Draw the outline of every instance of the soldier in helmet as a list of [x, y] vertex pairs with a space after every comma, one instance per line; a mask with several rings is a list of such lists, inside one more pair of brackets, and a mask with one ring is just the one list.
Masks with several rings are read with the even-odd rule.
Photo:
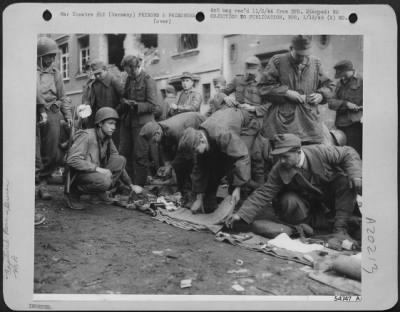
[[53, 39], [46, 37], [42, 37], [38, 39], [37, 48], [37, 116], [39, 120], [40, 146], [40, 153], [42, 165], [39, 171], [39, 189], [38, 193], [39, 197], [45, 200], [51, 199], [51, 195], [48, 190], [47, 186], [48, 180], [53, 172], [62, 161], [62, 153], [59, 147], [60, 135], [60, 114], [62, 114], [69, 128], [72, 124], [72, 113], [70, 105], [65, 95], [63, 80], [61, 74], [54, 65], [55, 57], [58, 51], [58, 47], [56, 43]]
[[130, 176], [135, 179], [135, 183], [142, 186], [146, 184], [148, 173], [148, 161], [149, 145], [139, 134], [142, 128], [146, 123], [155, 119], [154, 114], [160, 106], [160, 97], [154, 79], [147, 73], [143, 70], [143, 60], [140, 56], [128, 55], [123, 58], [121, 65], [128, 75], [125, 87], [123, 98], [121, 102], [120, 111], [122, 121], [120, 130], [121, 134], [120, 139], [120, 152], [127, 158], [127, 170]]
[[107, 198], [106, 191], [111, 189], [116, 183], [119, 180], [130, 187], [133, 192], [138, 193], [142, 191], [141, 187], [133, 184], [125, 169], [126, 159], [118, 153], [112, 139], [112, 135], [116, 129], [117, 122], [120, 118], [114, 108], [104, 107], [98, 110], [95, 116], [95, 128], [89, 129], [79, 130], [76, 134], [74, 141], [69, 151], [67, 159], [67, 163], [71, 170], [74, 177], [70, 189], [70, 194], [67, 195], [66, 200], [67, 207], [71, 209], [83, 209], [84, 207], [80, 201], [80, 195], [85, 194], [90, 194], [97, 195], [102, 202], [107, 203]]

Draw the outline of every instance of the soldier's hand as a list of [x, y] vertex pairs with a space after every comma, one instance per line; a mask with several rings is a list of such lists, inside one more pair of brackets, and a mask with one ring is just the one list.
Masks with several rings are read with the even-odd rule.
[[360, 178], [354, 178], [349, 180], [350, 186], [351, 189], [355, 189], [358, 194], [361, 195], [362, 195], [362, 179]]
[[323, 98], [323, 96], [319, 93], [313, 93], [308, 96], [308, 101], [309, 103], [317, 105], [318, 104], [322, 102]]
[[48, 117], [47, 118], [47, 113], [45, 112], [43, 112], [40, 114], [41, 118], [40, 123], [47, 123]]
[[249, 104], [245, 103], [244, 104], [240, 104], [239, 107], [247, 110], [248, 111], [255, 111], [255, 107]]
[[133, 192], [137, 194], [141, 194], [143, 192], [143, 188], [140, 186], [131, 184], [130, 187]]
[[163, 177], [167, 177], [171, 175], [172, 167], [170, 165], [166, 165], [168, 166], [161, 167], [158, 169], [157, 174], [158, 176]]
[[66, 120], [67, 124], [67, 127], [70, 128], [72, 127], [73, 123], [72, 119], [68, 119]]
[[96, 173], [97, 172], [101, 174], [103, 174], [107, 176], [112, 176], [112, 172], [108, 169], [103, 168], [99, 167], [97, 167], [96, 169]]
[[350, 110], [358, 111], [360, 108], [359, 106], [351, 102], [346, 102], [346, 107]]
[[225, 104], [229, 107], [231, 107], [235, 106], [235, 100], [228, 96], [225, 96], [224, 99]]
[[194, 201], [191, 207], [191, 212], [194, 214], [200, 213], [204, 213], [204, 207], [203, 200], [199, 199], [196, 199], [196, 201]]
[[231, 203], [232, 205], [236, 205], [239, 202], [240, 198], [240, 187], [236, 187], [232, 193]]
[[173, 103], [170, 105], [170, 109], [173, 110], [177, 110], [178, 108], [178, 106], [174, 103]]
[[239, 215], [237, 214], [232, 214], [228, 216], [225, 221], [225, 226], [230, 229], [233, 228], [235, 222], [240, 220], [241, 219]]
[[299, 103], [304, 103], [305, 101], [305, 96], [300, 94], [300, 93], [294, 90], [287, 90], [286, 93], [286, 97], [293, 101], [295, 101]]

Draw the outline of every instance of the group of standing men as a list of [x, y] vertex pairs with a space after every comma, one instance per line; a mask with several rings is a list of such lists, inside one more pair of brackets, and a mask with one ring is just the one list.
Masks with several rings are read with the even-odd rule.
[[[289, 52], [273, 56], [264, 70], [258, 57], [252, 56], [245, 61], [245, 74], [236, 76], [228, 85], [223, 77], [214, 78], [215, 96], [210, 100], [208, 113], [200, 115], [201, 95], [193, 88], [194, 76], [186, 71], [181, 77], [183, 90], [177, 96], [173, 85], [166, 87], [166, 98], [162, 101], [154, 79], [143, 69], [143, 57], [130, 55], [124, 56], [121, 65], [128, 76], [124, 86], [107, 71], [105, 64], [99, 61], [91, 62], [92, 77], [86, 85], [83, 102], [91, 106], [94, 116], [86, 122], [86, 128], [78, 133], [65, 161], [77, 177], [72, 184], [73, 188], [67, 202], [70, 208], [76, 208], [82, 193], [102, 193], [120, 180], [137, 192], [146, 184], [149, 173], [149, 156], [161, 158], [163, 173], [174, 171], [181, 192], [187, 184], [191, 185], [194, 197], [191, 207], [193, 213], [213, 211], [216, 207], [216, 191], [224, 176], [229, 183], [234, 204], [238, 204], [244, 192], [247, 198], [239, 210], [228, 219], [227, 225], [231, 226], [240, 221], [251, 223], [266, 210], [273, 210], [284, 222], [312, 224], [312, 216], [320, 203], [328, 201], [327, 210], [335, 212], [334, 232], [346, 232], [347, 223], [355, 208], [357, 192], [361, 194], [362, 110], [362, 79], [356, 76], [352, 63], [346, 60], [335, 64], [337, 86], [324, 73], [320, 60], [310, 55], [312, 36], [293, 36]], [[43, 199], [51, 198], [46, 186], [47, 167], [56, 165], [56, 161], [48, 160], [55, 156], [57, 129], [52, 117], [62, 112], [69, 126], [73, 123], [71, 109], [66, 101], [61, 76], [53, 66], [55, 50], [42, 48], [53, 44], [49, 38], [40, 38], [38, 45], [38, 127], [42, 144], [47, 144], [46, 149], [40, 148], [43, 166], [39, 170], [40, 181], [39, 194]], [[348, 147], [334, 146], [332, 135], [319, 117], [319, 104], [326, 104], [337, 112], [336, 127], [346, 133]], [[107, 183], [97, 183], [102, 174], [108, 176]], [[153, 143], [159, 147], [160, 154], [151, 152]], [[82, 187], [81, 183], [94, 184], [89, 187]], [[113, 142], [117, 141], [118, 151]]]

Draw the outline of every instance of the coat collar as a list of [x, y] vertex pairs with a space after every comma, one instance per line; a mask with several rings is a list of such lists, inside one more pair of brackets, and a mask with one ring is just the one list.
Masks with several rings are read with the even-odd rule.
[[343, 86], [349, 85], [350, 87], [359, 88], [361, 85], [361, 79], [354, 75], [345, 83], [344, 83], [341, 78], [339, 81], [340, 85]]
[[[309, 167], [309, 171], [316, 175], [322, 176], [325, 172], [323, 164], [319, 157], [316, 156], [312, 151], [312, 150], [307, 147], [303, 147], [302, 150], [304, 152], [307, 163]], [[293, 178], [298, 172], [297, 168], [289, 168], [289, 169], [282, 167], [284, 166], [279, 165], [279, 174], [284, 184], [289, 184], [292, 180]]]

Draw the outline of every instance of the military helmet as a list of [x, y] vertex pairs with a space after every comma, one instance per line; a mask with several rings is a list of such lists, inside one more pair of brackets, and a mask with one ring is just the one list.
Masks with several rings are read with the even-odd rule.
[[116, 110], [110, 107], [101, 107], [97, 112], [95, 116], [95, 125], [97, 125], [101, 122], [108, 119], [114, 119], [119, 120], [119, 118], [118, 114]]
[[347, 144], [347, 139], [346, 135], [342, 130], [336, 129], [331, 129], [330, 132], [332, 136], [335, 143], [335, 145], [339, 146], [343, 146]]
[[41, 37], [38, 39], [37, 46], [37, 55], [38, 57], [42, 57], [46, 55], [55, 54], [57, 54], [59, 49], [57, 43], [52, 39], [48, 37]]

